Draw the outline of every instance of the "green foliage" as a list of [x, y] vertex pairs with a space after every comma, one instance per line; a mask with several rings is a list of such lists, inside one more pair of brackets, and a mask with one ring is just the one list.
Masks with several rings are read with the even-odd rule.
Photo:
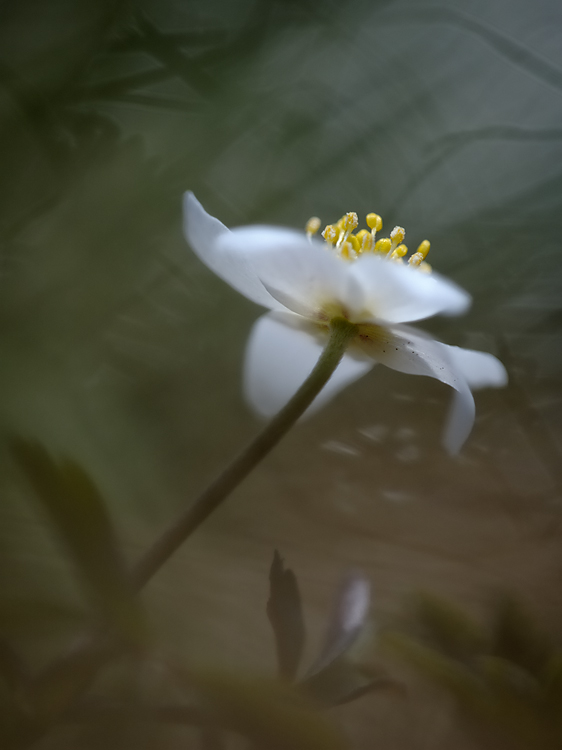
[[391, 679], [380, 669], [376, 669], [357, 663], [347, 654], [343, 654], [321, 670], [304, 679], [301, 685], [312, 698], [323, 706], [330, 707], [352, 702], [372, 692], [389, 689], [402, 690], [401, 686], [395, 681]]
[[396, 632], [387, 633], [384, 640], [386, 646], [452, 695], [465, 715], [474, 717], [489, 732], [480, 739], [494, 747], [500, 736], [517, 748], [553, 750], [562, 745], [562, 649], [550, 641], [520, 604], [511, 597], [501, 598], [495, 605], [490, 627], [479, 627], [470, 616], [447, 601], [425, 595], [418, 600], [416, 619], [422, 634], [416, 637]]
[[187, 680], [197, 691], [214, 720], [222, 726], [240, 733], [254, 742], [257, 746], [274, 750], [338, 750], [345, 746], [341, 736], [322, 714], [304, 699], [301, 692], [277, 681], [231, 675], [226, 673], [190, 672]]
[[117, 540], [102, 497], [92, 480], [77, 463], [69, 459], [56, 463], [39, 444], [15, 438], [12, 442], [13, 454], [33, 487], [42, 507], [75, 566], [90, 600], [101, 617], [113, 626], [119, 634], [134, 643], [141, 643], [145, 637], [145, 623], [141, 608], [129, 582]]
[[451, 602], [425, 592], [417, 597], [417, 616], [427, 635], [439, 645], [440, 649], [454, 657], [467, 657], [479, 652], [486, 647], [486, 636], [476, 622], [465, 612]]

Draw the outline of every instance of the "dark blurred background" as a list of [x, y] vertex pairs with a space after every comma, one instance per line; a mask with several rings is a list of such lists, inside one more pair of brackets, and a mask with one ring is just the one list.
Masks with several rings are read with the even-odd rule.
[[[466, 318], [429, 321], [425, 328], [449, 343], [490, 351], [500, 357], [511, 374], [507, 389], [479, 393], [475, 429], [459, 458], [448, 458], [439, 442], [450, 394], [444, 385], [377, 368], [315, 416], [299, 426], [157, 577], [143, 595], [159, 642], [170, 658], [268, 674], [274, 669], [273, 643], [264, 612], [270, 557], [278, 547], [299, 576], [312, 645], [319, 639], [333, 589], [347, 569], [360, 567], [372, 582], [377, 632], [408, 619], [411, 597], [423, 589], [456, 603], [483, 623], [497, 599], [509, 591], [555, 643], [562, 626], [561, 564], [562, 266], [562, 6], [552, 0], [496, 0], [434, 4], [356, 0], [129, 0], [22, 0], [0, 4], [0, 410], [4, 446], [13, 434], [38, 440], [55, 456], [68, 454], [85, 466], [104, 496], [128, 559], [133, 559], [260, 426], [241, 398], [241, 372], [245, 341], [260, 310], [212, 275], [190, 251], [181, 232], [181, 194], [191, 188], [209, 211], [229, 225], [263, 222], [302, 227], [312, 214], [329, 223], [348, 211], [380, 213], [387, 228], [401, 224], [412, 244], [430, 238], [432, 266], [469, 290], [475, 301]], [[0, 630], [37, 669], [58, 653], [83, 623], [88, 611], [72, 567], [36, 503], [33, 492], [5, 447], [1, 448]], [[334, 712], [353, 748], [480, 748], [447, 694], [391, 659], [389, 669], [404, 678], [408, 694], [376, 693]], [[52, 739], [44, 747], [185, 747], [185, 737], [126, 727], [113, 734], [89, 731]], [[366, 658], [378, 658], [376, 637]]]

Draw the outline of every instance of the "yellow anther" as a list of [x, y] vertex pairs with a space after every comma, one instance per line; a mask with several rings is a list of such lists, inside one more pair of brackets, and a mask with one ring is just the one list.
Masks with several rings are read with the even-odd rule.
[[374, 244], [372, 233], [366, 232], [361, 239], [361, 252], [363, 253], [367, 252], [371, 252], [374, 250], [375, 242]]
[[352, 232], [358, 225], [358, 218], [356, 212], [349, 212], [343, 217], [342, 228], [347, 232]]
[[341, 256], [347, 260], [355, 260], [358, 256], [358, 254], [350, 242], [345, 242], [341, 248]]
[[388, 254], [391, 250], [392, 244], [391, 240], [387, 238], [384, 238], [377, 241], [374, 246], [374, 251], [378, 253]]
[[347, 241], [352, 244], [351, 245], [353, 249], [356, 253], [359, 253], [361, 249], [360, 241], [356, 235], [350, 234], [347, 239]]
[[337, 245], [338, 248], [342, 247], [345, 243], [349, 235], [358, 225], [358, 218], [356, 212], [348, 212], [338, 223], [340, 230], [340, 234], [338, 238]]
[[[406, 262], [413, 267], [419, 268], [422, 272], [431, 272], [431, 267], [425, 260], [431, 247], [428, 240], [423, 240], [411, 257], [407, 258], [408, 248], [403, 242], [405, 235], [405, 229], [399, 226], [394, 227], [389, 238], [376, 239], [376, 235], [382, 228], [382, 219], [378, 214], [372, 213], [367, 214], [366, 221], [369, 230], [362, 229], [353, 234], [358, 224], [358, 218], [356, 212], [348, 212], [335, 223], [327, 225], [322, 233], [323, 237], [340, 258], [352, 261], [357, 259], [362, 253], [375, 252], [396, 263], [402, 264]], [[306, 231], [309, 237], [318, 232], [320, 225], [320, 219], [313, 217], [306, 223]]]
[[405, 235], [405, 231], [402, 227], [396, 226], [389, 235], [392, 241], [393, 246], [396, 246], [403, 242]]
[[430, 243], [428, 240], [424, 240], [418, 247], [416, 252], [421, 254], [425, 260], [430, 249]]
[[403, 257], [407, 254], [408, 250], [407, 246], [403, 244], [400, 245], [394, 249], [390, 257], [392, 259], [402, 258]]
[[377, 232], [381, 231], [382, 227], [382, 218], [378, 214], [374, 213], [369, 213], [366, 217], [366, 222], [370, 229], [374, 230]]
[[424, 257], [422, 253], [420, 252], [415, 252], [408, 260], [408, 264], [414, 266], [420, 266], [420, 264], [424, 261]]
[[321, 219], [315, 216], [309, 219], [306, 224], [306, 232], [309, 237], [317, 233], [321, 225]]
[[360, 250], [357, 252], [362, 253], [371, 251], [373, 247], [372, 237], [370, 232], [364, 229], [362, 229], [355, 235], [359, 243]]
[[323, 238], [330, 244], [334, 244], [337, 240], [339, 235], [339, 229], [334, 225], [327, 225], [322, 233]]

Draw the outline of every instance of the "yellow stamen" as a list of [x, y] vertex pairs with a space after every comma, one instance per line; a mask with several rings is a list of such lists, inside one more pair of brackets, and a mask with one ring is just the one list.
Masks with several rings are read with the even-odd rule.
[[306, 234], [310, 237], [317, 233], [321, 225], [321, 219], [315, 216], [309, 219], [306, 224]]
[[330, 244], [334, 244], [337, 240], [339, 235], [339, 229], [334, 225], [327, 225], [322, 233], [322, 237]]
[[362, 237], [361, 244], [361, 253], [369, 252], [373, 252], [375, 245], [373, 238], [373, 234], [367, 233]]
[[382, 218], [378, 214], [374, 213], [369, 213], [366, 217], [366, 222], [368, 226], [371, 230], [375, 230], [375, 232], [381, 231], [382, 227]]
[[357, 232], [356, 236], [359, 242], [360, 247], [359, 254], [372, 251], [374, 245], [371, 233], [364, 229]]
[[351, 245], [353, 249], [357, 254], [360, 252], [361, 248], [359, 240], [357, 236], [352, 234], [350, 234], [348, 238], [348, 241]]
[[[370, 213], [366, 216], [366, 222], [370, 231], [362, 229], [353, 234], [358, 224], [357, 214], [353, 212], [348, 212], [338, 220], [336, 224], [327, 225], [322, 234], [327, 243], [336, 251], [340, 258], [352, 261], [357, 259], [362, 253], [373, 252], [382, 255], [393, 262], [404, 263], [409, 249], [403, 242], [405, 235], [405, 229], [399, 226], [394, 227], [389, 238], [376, 239], [376, 233], [382, 229], [382, 219], [378, 214]], [[419, 246], [414, 254], [407, 260], [408, 264], [425, 272], [431, 272], [431, 267], [425, 260], [430, 248], [430, 241], [424, 240]], [[318, 231], [320, 220], [316, 217], [312, 217], [306, 225], [306, 230], [309, 237]]]
[[390, 236], [392, 243], [393, 249], [401, 243], [402, 243], [405, 237], [405, 230], [401, 227], [397, 226], [391, 231]]
[[341, 229], [341, 233], [337, 242], [337, 247], [342, 247], [347, 240], [349, 234], [358, 226], [358, 218], [356, 212], [349, 212], [342, 217], [338, 223]]
[[403, 257], [407, 254], [408, 250], [407, 246], [403, 244], [401, 244], [393, 250], [390, 256], [391, 259], [398, 259]]
[[343, 219], [342, 223], [344, 231], [351, 232], [358, 226], [358, 215], [354, 212], [349, 212], [341, 219]]
[[345, 242], [341, 249], [341, 256], [347, 260], [354, 260], [358, 257], [358, 253], [350, 242]]
[[388, 238], [382, 238], [375, 243], [374, 247], [374, 251], [378, 253], [382, 253], [387, 254], [391, 251], [392, 245], [392, 241]]

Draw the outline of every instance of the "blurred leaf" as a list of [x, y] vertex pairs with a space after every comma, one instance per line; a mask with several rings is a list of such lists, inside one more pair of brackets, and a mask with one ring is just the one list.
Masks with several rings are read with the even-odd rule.
[[144, 48], [174, 74], [191, 88], [203, 96], [208, 96], [216, 87], [214, 79], [185, 53], [177, 44], [173, 36], [162, 33], [143, 13], [139, 12], [136, 17], [137, 25], [143, 36]]
[[34, 681], [32, 686], [34, 711], [39, 723], [57, 720], [91, 684], [101, 667], [113, 657], [118, 656], [121, 652], [114, 639], [106, 636], [100, 631], [83, 634], [79, 640], [72, 644], [72, 648], [60, 658], [51, 663]]
[[200, 732], [200, 750], [225, 750], [226, 746], [222, 732], [213, 727], [203, 727]]
[[490, 704], [494, 711], [493, 717], [496, 724], [502, 728], [509, 735], [516, 739], [518, 745], [529, 748], [544, 747], [553, 747], [552, 740], [558, 735], [558, 740], [554, 747], [560, 747], [560, 731], [556, 729], [556, 724], [560, 722], [560, 703], [558, 702], [554, 724], [548, 715], [548, 710], [544, 700], [545, 695], [540, 684], [529, 672], [510, 661], [501, 658], [488, 656], [478, 659], [478, 666], [493, 694]]
[[84, 610], [70, 604], [49, 599], [9, 597], [0, 599], [0, 631], [6, 633], [17, 635], [36, 635], [42, 633], [47, 627], [50, 631], [54, 625], [69, 625], [75, 629], [77, 625], [83, 624], [86, 618]]
[[441, 686], [451, 691], [464, 706], [473, 709], [479, 714], [488, 716], [491, 710], [491, 695], [486, 683], [467, 667], [455, 660], [441, 654], [437, 651], [420, 644], [411, 638], [397, 632], [385, 633], [383, 641], [385, 646]]
[[370, 583], [361, 572], [354, 571], [348, 574], [344, 580], [336, 597], [334, 608], [329, 624], [324, 644], [319, 657], [313, 664], [306, 675], [311, 676], [322, 670], [345, 652], [353, 645], [364, 626], [370, 605]]
[[284, 569], [284, 563], [277, 550], [275, 550], [269, 576], [270, 586], [270, 594], [267, 604], [267, 614], [275, 635], [278, 666], [278, 672], [280, 676], [291, 680], [295, 678], [301, 658], [305, 641], [305, 628], [303, 618], [300, 593], [296, 577], [292, 569]]
[[562, 650], [555, 650], [550, 656], [545, 666], [543, 677], [543, 682], [546, 692], [546, 698], [548, 702], [553, 702], [558, 708], [562, 703]]
[[135, 642], [144, 638], [145, 625], [139, 604], [133, 593], [104, 502], [93, 482], [81, 467], [72, 460], [65, 459], [58, 465], [39, 444], [16, 439], [11, 442], [14, 455], [33, 487], [42, 505], [78, 570], [96, 607], [116, 627], [119, 632]]
[[112, 29], [128, 15], [128, 0], [53, 0], [48, 3], [29, 0], [21, 3], [3, 3], [0, 7], [0, 46], [2, 50], [2, 59], [8, 67], [18, 67], [23, 79], [37, 88], [38, 92], [49, 94], [60, 91], [72, 83], [78, 73], [86, 70], [92, 57], [105, 46]]
[[528, 615], [520, 604], [510, 597], [503, 597], [500, 601], [498, 606], [493, 637], [492, 655], [508, 660], [522, 667], [535, 675], [540, 675], [544, 668], [551, 646], [546, 634], [540, 631], [532, 618]]
[[484, 652], [488, 644], [488, 639], [482, 629], [462, 610], [450, 602], [434, 595], [425, 593], [418, 596], [417, 607], [417, 615], [434, 643], [450, 655], [461, 658]]
[[353, 701], [369, 693], [379, 690], [392, 688], [402, 690], [400, 684], [388, 678], [385, 674], [354, 663], [344, 656], [334, 661], [324, 669], [308, 678], [300, 684], [313, 699], [328, 707], [339, 705]]
[[345, 746], [340, 735], [324, 716], [313, 709], [300, 693], [286, 684], [258, 678], [251, 678], [222, 673], [190, 673], [187, 677], [189, 684], [197, 690], [213, 718], [223, 727], [238, 732], [259, 746], [272, 750], [338, 750]]
[[4, 679], [6, 685], [12, 693], [12, 697], [16, 698], [21, 697], [26, 687], [28, 680], [27, 668], [19, 654], [13, 648], [5, 639], [0, 639], [0, 673]]
[[477, 663], [479, 671], [498, 695], [537, 701], [540, 687], [539, 682], [531, 676], [528, 672], [512, 662], [499, 657], [489, 656], [480, 656]]

